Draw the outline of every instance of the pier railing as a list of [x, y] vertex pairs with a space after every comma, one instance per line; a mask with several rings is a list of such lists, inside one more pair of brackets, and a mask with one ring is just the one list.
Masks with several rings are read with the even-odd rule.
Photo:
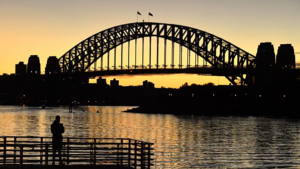
[[[153, 153], [152, 143], [126, 138], [75, 138], [67, 137], [63, 139], [63, 147], [61, 151], [62, 165], [111, 165], [138, 168], [151, 168], [153, 159], [151, 157]], [[22, 167], [24, 165], [44, 165], [42, 166], [52, 165], [54, 161], [53, 158], [52, 137], [32, 137], [10, 136], [4, 136], [0, 138], [0, 165], [18, 165]], [[59, 156], [56, 150], [55, 163], [59, 164]]]

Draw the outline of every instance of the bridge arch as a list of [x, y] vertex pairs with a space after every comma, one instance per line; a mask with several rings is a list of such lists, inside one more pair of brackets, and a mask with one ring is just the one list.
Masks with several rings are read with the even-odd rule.
[[[255, 57], [242, 49], [219, 37], [201, 30], [185, 26], [172, 24], [147, 22], [138, 22], [136, 23], [130, 23], [117, 26], [104, 30], [93, 35], [82, 41], [68, 51], [61, 57], [59, 59], [61, 70], [63, 73], [84, 72], [89, 69], [89, 67], [108, 52], [120, 45], [133, 40], [145, 37], [154, 37], [166, 39], [185, 47], [194, 52], [203, 59], [209, 63], [215, 68], [224, 68], [228, 69], [241, 68], [255, 68]], [[237, 84], [236, 80], [239, 79], [243, 84], [247, 83], [247, 80], [243, 74], [232, 76], [225, 76], [231, 83], [235, 85]], [[159, 69], [158, 64], [152, 69]], [[162, 68], [166, 70], [166, 65]], [[179, 66], [179, 70], [183, 68]]]

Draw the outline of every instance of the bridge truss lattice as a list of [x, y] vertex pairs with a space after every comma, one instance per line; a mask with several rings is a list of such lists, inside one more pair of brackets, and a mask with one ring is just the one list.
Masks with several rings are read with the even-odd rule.
[[[100, 65], [101, 71], [106, 70], [113, 71], [119, 69], [186, 69], [193, 67], [196, 68], [199, 66], [196, 60], [193, 65], [191, 65], [191, 60], [189, 55], [185, 56], [188, 58], [183, 58], [182, 47], [188, 48], [188, 52], [192, 51], [208, 63], [214, 68], [236, 69], [247, 69], [255, 67], [255, 57], [242, 49], [219, 37], [201, 30], [185, 26], [172, 24], [147, 22], [139, 22], [137, 23], [131, 23], [117, 26], [104, 30], [89, 37], [78, 44], [68, 51], [59, 59], [61, 70], [64, 73], [84, 72], [89, 71], [91, 66], [97, 63], [97, 60], [101, 60]], [[135, 51], [135, 57], [133, 61], [134, 64], [131, 68], [129, 58], [127, 59], [128, 63], [123, 62], [123, 44], [128, 42], [128, 58], [129, 56], [130, 41], [135, 40], [135, 47], [138, 39], [143, 38], [143, 51], [144, 49], [144, 37], [149, 37], [149, 43], [152, 44], [152, 37], [157, 37], [156, 48], [157, 49], [156, 54], [151, 52], [151, 44], [150, 46], [149, 55], [149, 59], [144, 65], [144, 53], [142, 56], [142, 66], [137, 65], [137, 59], [136, 48]], [[231, 83], [235, 85], [238, 83], [243, 84], [247, 84], [249, 80], [242, 72], [240, 75], [226, 76], [226, 77]], [[179, 62], [178, 66], [175, 65], [174, 50], [174, 43], [179, 45]], [[121, 48], [120, 60], [121, 64], [119, 68], [116, 63], [116, 49], [119, 45]], [[161, 56], [159, 52], [159, 38], [164, 38], [164, 54]], [[166, 48], [167, 42], [168, 40], [172, 42], [172, 53], [167, 55]], [[110, 63], [109, 54], [114, 48], [114, 63]], [[103, 63], [103, 58], [106, 53], [108, 57], [107, 63]], [[163, 63], [159, 63], [159, 57], [163, 57]], [[171, 63], [166, 63], [168, 57], [171, 57]], [[186, 65], [182, 62], [186, 61]], [[96, 65], [94, 67], [96, 71]]]

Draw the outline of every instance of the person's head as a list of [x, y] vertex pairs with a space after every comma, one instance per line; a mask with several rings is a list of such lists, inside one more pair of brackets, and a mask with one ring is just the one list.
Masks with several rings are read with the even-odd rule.
[[60, 117], [61, 116], [57, 115], [55, 120], [58, 122], [60, 122]]

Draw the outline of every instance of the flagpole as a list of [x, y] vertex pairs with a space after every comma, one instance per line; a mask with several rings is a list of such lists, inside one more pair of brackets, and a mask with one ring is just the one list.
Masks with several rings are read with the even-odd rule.
[[138, 10], [137, 13], [137, 23], [138, 21], [138, 15], [142, 15], [141, 14]]
[[153, 14], [149, 12], [148, 13], [148, 23], [149, 21], [149, 15], [153, 17]]

